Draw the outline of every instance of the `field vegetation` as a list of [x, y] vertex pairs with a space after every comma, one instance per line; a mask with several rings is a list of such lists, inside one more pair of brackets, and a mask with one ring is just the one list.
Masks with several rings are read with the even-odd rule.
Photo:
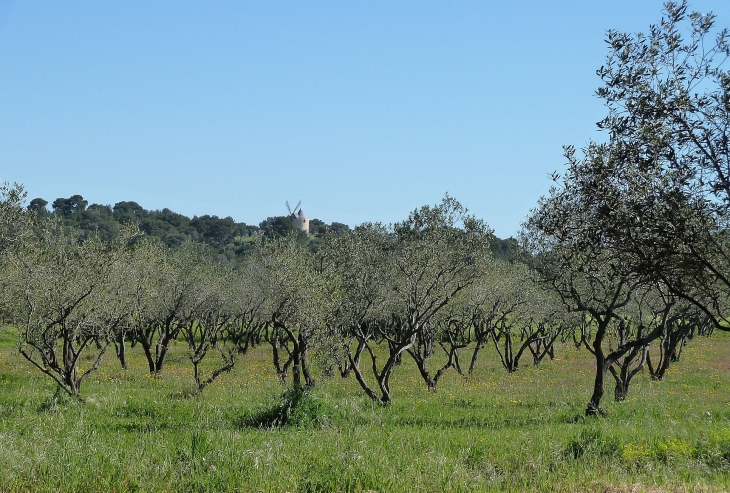
[[590, 354], [569, 343], [557, 344], [555, 360], [507, 373], [493, 347], [485, 347], [482, 363], [468, 379], [449, 372], [435, 394], [425, 387], [413, 361], [405, 358], [393, 377], [398, 399], [388, 406], [380, 406], [361, 393], [355, 378], [320, 377], [315, 388], [292, 405], [271, 365], [269, 351], [263, 346], [251, 350], [242, 364], [197, 396], [184, 342], [173, 343], [166, 370], [151, 378], [140, 346], [128, 351], [129, 369], [123, 370], [110, 355], [86, 384], [84, 404], [54, 390], [54, 385], [17, 356], [15, 335], [5, 331], [1, 348], [0, 421], [0, 491], [521, 491], [654, 491], [726, 491], [730, 486], [730, 374], [727, 360], [730, 338], [724, 334], [694, 338], [663, 381], [652, 380], [646, 371], [636, 377], [630, 398], [607, 406], [607, 419], [584, 416], [585, 391], [593, 377]]

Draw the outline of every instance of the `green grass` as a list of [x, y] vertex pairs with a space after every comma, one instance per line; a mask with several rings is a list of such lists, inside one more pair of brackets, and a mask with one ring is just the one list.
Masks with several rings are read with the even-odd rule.
[[0, 491], [379, 491], [556, 491], [635, 492], [639, 491], [730, 491], [730, 334], [696, 339], [686, 348], [681, 362], [670, 369], [664, 382], [651, 382], [645, 374], [636, 377], [626, 403], [603, 402], [609, 417], [587, 419], [582, 414], [591, 391], [592, 365], [589, 353], [560, 345], [556, 361], [547, 361], [539, 368], [525, 367], [508, 376], [491, 352], [482, 353], [477, 373], [467, 381], [454, 373], [443, 377], [436, 394], [428, 393], [411, 361], [407, 357], [393, 378], [394, 404], [383, 409], [363, 396], [354, 380], [318, 376], [317, 387], [293, 408], [284, 427], [268, 427], [286, 403], [265, 346], [240, 359], [234, 372], [221, 377], [198, 397], [188, 397], [193, 387], [192, 370], [186, 362], [184, 344], [177, 344], [162, 376], [150, 379], [139, 347], [129, 351], [130, 369], [123, 372], [111, 354], [82, 390], [86, 402], [76, 402], [55, 391], [53, 383], [21, 359], [14, 350], [14, 338], [0, 335]]

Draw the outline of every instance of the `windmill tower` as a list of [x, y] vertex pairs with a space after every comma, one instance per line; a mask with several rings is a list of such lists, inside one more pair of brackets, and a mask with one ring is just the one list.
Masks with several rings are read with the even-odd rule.
[[289, 201], [286, 201], [286, 205], [292, 224], [294, 228], [299, 229], [309, 234], [309, 220], [304, 213], [300, 206], [301, 204], [301, 199], [296, 206], [292, 210], [289, 205]]

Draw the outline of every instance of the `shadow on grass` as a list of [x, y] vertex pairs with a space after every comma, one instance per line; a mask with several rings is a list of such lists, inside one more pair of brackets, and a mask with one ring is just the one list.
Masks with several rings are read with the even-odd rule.
[[59, 387], [55, 387], [54, 393], [47, 398], [41, 401], [37, 408], [37, 412], [40, 414], [45, 413], [53, 413], [70, 405], [77, 405], [80, 403], [79, 399], [74, 398]]

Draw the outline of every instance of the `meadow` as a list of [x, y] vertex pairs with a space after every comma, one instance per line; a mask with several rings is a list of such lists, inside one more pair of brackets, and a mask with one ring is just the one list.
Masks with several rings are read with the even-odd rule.
[[56, 391], [55, 383], [25, 362], [15, 351], [15, 336], [6, 330], [0, 337], [0, 491], [212, 491], [313, 492], [318, 491], [433, 492], [526, 491], [603, 492], [730, 491], [730, 333], [693, 339], [662, 382], [651, 381], [645, 372], [635, 378], [626, 402], [612, 403], [612, 386], [605, 397], [606, 418], [584, 417], [593, 379], [591, 355], [568, 344], [557, 345], [555, 360], [507, 374], [491, 350], [484, 350], [475, 374], [466, 380], [454, 372], [443, 378], [436, 393], [429, 393], [408, 356], [393, 376], [394, 402], [385, 408], [364, 397], [352, 375], [346, 379], [317, 372], [317, 386], [292, 409], [287, 425], [275, 427], [267, 419], [279, 411], [284, 390], [272, 368], [269, 349], [263, 345], [240, 358], [234, 371], [219, 378], [199, 396], [192, 396], [193, 378], [184, 343], [175, 344], [163, 374], [150, 378], [140, 347], [129, 349], [129, 370], [122, 370], [110, 349], [100, 370], [85, 383], [82, 404]]

